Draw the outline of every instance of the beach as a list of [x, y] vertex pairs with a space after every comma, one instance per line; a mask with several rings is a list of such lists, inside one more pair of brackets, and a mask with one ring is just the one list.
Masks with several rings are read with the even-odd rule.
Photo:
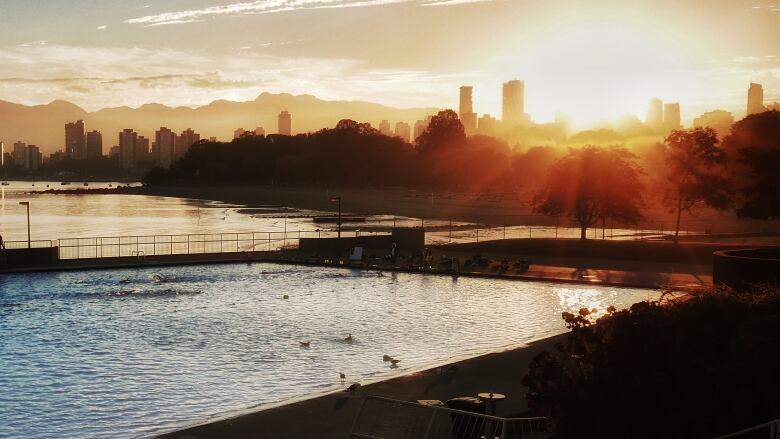
[[250, 438], [268, 437], [279, 438], [295, 438], [346, 439], [356, 415], [365, 396], [379, 396], [406, 401], [427, 400], [445, 400], [463, 396], [474, 396], [478, 393], [491, 391], [507, 395], [507, 399], [497, 406], [497, 415], [505, 417], [528, 416], [525, 396], [526, 388], [520, 383], [528, 371], [531, 360], [540, 352], [554, 349], [555, 344], [564, 341], [566, 336], [562, 334], [533, 342], [525, 346], [481, 356], [403, 376], [362, 386], [354, 393], [342, 391], [234, 417], [215, 421], [159, 436], [165, 439]]

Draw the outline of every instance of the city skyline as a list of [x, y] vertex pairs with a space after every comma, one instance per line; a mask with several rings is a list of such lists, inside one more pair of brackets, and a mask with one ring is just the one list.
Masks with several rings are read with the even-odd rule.
[[[643, 1], [627, 5], [614, 1], [589, 2], [559, 1], [543, 4], [527, 1], [406, 1], [358, 2], [345, 0], [313, 1], [238, 2], [226, 0], [165, 1], [150, 5], [122, 3], [108, 0], [97, 11], [76, 1], [6, 2], [0, 12], [10, 19], [0, 41], [0, 99], [27, 104], [40, 104], [63, 98], [89, 110], [126, 105], [134, 108], [151, 101], [173, 106], [196, 106], [220, 99], [239, 101], [250, 99], [260, 91], [312, 94], [330, 100], [364, 100], [404, 108], [422, 106], [456, 108], [458, 101], [450, 91], [462, 84], [473, 84], [475, 109], [501, 117], [501, 86], [507, 78], [519, 78], [525, 82], [526, 111], [536, 122], [552, 122], [557, 112], [568, 115], [579, 127], [630, 114], [642, 117], [649, 97], [680, 103], [684, 124], [705, 111], [724, 109], [743, 116], [742, 83], [762, 82], [767, 102], [780, 98], [780, 14], [774, 5], [716, 1], [704, 8], [692, 0], [662, 3]], [[60, 32], [66, 22], [69, 33]], [[459, 29], [471, 29], [452, 36]]]

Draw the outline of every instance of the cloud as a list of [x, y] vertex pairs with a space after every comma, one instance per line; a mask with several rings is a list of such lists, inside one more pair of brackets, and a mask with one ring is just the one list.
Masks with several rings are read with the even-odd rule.
[[761, 11], [776, 12], [780, 12], [780, 4], [767, 4], [765, 5], [761, 5], [753, 6], [749, 9]]
[[107, 25], [101, 25], [97, 27], [97, 30], [105, 30], [107, 29]]
[[[151, 102], [175, 106], [200, 106], [219, 99], [242, 101], [254, 99], [260, 92], [310, 94], [326, 99], [342, 100], [347, 99], [375, 101], [402, 107], [435, 106], [447, 101], [451, 94], [449, 82], [454, 78], [435, 72], [391, 69], [379, 70], [368, 68], [362, 61], [350, 59], [287, 58], [264, 53], [261, 46], [255, 50], [243, 48], [222, 52], [187, 51], [162, 48], [119, 47], [94, 47], [59, 45], [34, 45], [0, 49], [0, 65], [6, 66], [0, 79], [0, 99], [31, 105], [46, 103], [56, 99], [71, 101], [90, 111], [106, 107], [127, 106], [135, 107]], [[388, 87], [396, 91], [388, 95]]]
[[227, 5], [213, 6], [197, 9], [169, 12], [128, 19], [125, 23], [143, 25], [147, 27], [154, 26], [191, 23], [220, 16], [234, 16], [256, 14], [266, 14], [298, 10], [319, 9], [353, 8], [405, 3], [415, 3], [427, 6], [442, 6], [481, 2], [493, 0], [256, 0], [256, 1], [232, 3]]

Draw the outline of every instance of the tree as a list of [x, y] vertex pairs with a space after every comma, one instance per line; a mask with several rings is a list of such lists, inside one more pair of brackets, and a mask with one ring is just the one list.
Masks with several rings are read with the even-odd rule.
[[666, 195], [667, 199], [674, 204], [676, 213], [675, 235], [674, 242], [679, 243], [679, 232], [682, 213], [690, 210], [695, 206], [702, 204], [720, 210], [726, 210], [731, 205], [731, 186], [725, 175], [725, 166], [726, 160], [724, 152], [719, 146], [716, 132], [711, 128], [696, 128], [689, 130], [674, 130], [664, 139], [667, 147], [666, 164], [666, 178], [669, 188]]
[[433, 116], [425, 131], [419, 137], [416, 142], [420, 152], [434, 152], [445, 148], [460, 147], [466, 145], [466, 137], [465, 130], [459, 118], [458, 114], [451, 110], [444, 110]]
[[636, 156], [621, 147], [613, 147], [606, 149], [595, 146], [587, 146], [581, 149], [574, 149], [566, 156], [551, 166], [545, 185], [534, 199], [534, 210], [545, 215], [569, 215], [579, 224], [581, 231], [581, 239], [587, 239], [587, 229], [601, 220], [611, 219], [628, 224], [636, 224], [642, 217], [640, 209], [643, 203], [642, 192], [643, 186], [640, 180], [641, 169], [636, 163]]
[[729, 165], [733, 181], [737, 188], [739, 199], [737, 212], [738, 216], [759, 219], [780, 218], [780, 111], [768, 111], [746, 117], [734, 125], [731, 132], [723, 141], [723, 148], [729, 157]]

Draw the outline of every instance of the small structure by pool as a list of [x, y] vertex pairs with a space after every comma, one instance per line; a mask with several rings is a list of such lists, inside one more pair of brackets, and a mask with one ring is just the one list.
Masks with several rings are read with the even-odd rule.
[[780, 247], [759, 248], [718, 251], [714, 253], [713, 262], [713, 284], [718, 285], [725, 285], [737, 291], [748, 291], [760, 285], [780, 285]]

